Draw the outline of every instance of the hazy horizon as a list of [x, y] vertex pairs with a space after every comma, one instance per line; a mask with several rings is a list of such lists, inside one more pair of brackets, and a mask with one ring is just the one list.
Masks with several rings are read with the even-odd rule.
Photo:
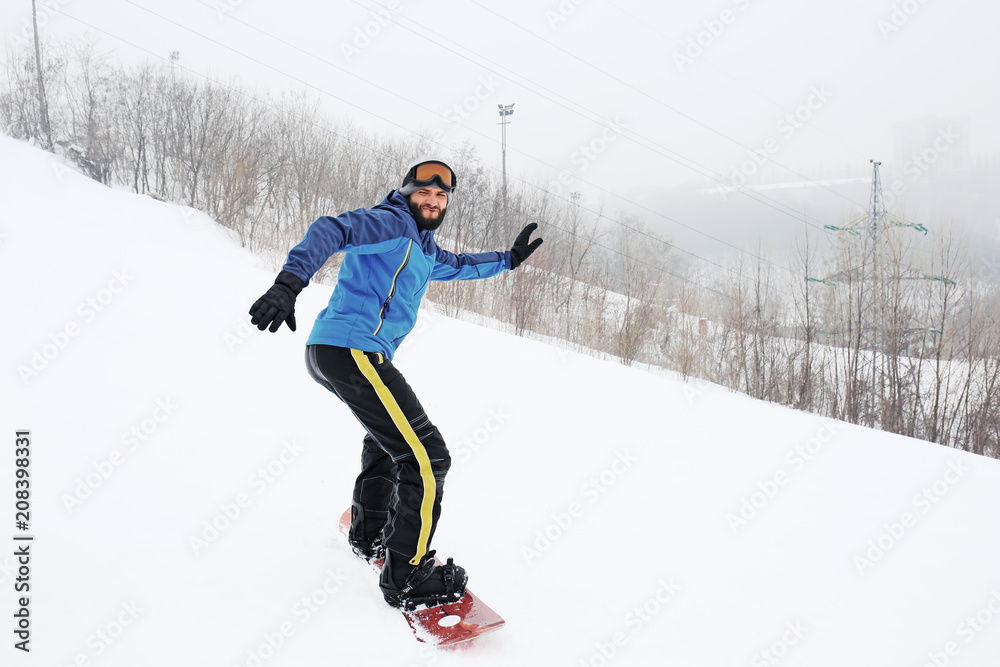
[[[899, 209], [930, 218], [953, 210], [970, 218], [962, 223], [982, 234], [1000, 226], [1000, 213], [988, 187], [969, 184], [975, 203], [950, 183], [936, 202], [925, 202], [938, 174], [963, 175], [983, 156], [1000, 155], [1000, 92], [991, 83], [1000, 71], [1000, 53], [991, 45], [1000, 7], [976, 2], [929, 3], [917, 1], [814, 3], [726, 0], [709, 7], [598, 0], [561, 0], [541, 4], [518, 0], [502, 4], [381, 0], [323, 3], [289, 0], [277, 6], [249, 0], [107, 0], [85, 4], [67, 0], [38, 2], [40, 31], [47, 41], [91, 35], [100, 48], [125, 64], [167, 59], [171, 50], [179, 53], [178, 66], [193, 73], [279, 93], [298, 89], [320, 100], [327, 114], [381, 135], [431, 136], [442, 149], [470, 142], [487, 168], [500, 171], [499, 104], [515, 104], [508, 129], [508, 177], [545, 185], [564, 198], [575, 190], [588, 208], [639, 213], [647, 224], [696, 252], [711, 253], [718, 243], [686, 228], [700, 227], [717, 239], [766, 239], [796, 218], [792, 208], [827, 225], [867, 204], [872, 158], [883, 162], [884, 186], [901, 179], [904, 191], [893, 202]], [[31, 2], [19, 0], [0, 9], [0, 31], [8, 48], [29, 43]], [[759, 190], [751, 198], [739, 193], [710, 193], [713, 188], [799, 181], [811, 186], [797, 191]], [[707, 191], [702, 208], [685, 196], [683, 217], [673, 214], [670, 193]], [[825, 174], [855, 182], [834, 187], [811, 185]], [[926, 168], [915, 167], [909, 159], [925, 153], [934, 159]]]

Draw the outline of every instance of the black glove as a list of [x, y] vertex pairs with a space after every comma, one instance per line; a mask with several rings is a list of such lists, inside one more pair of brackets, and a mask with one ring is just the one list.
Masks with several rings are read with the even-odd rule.
[[270, 326], [270, 332], [276, 332], [284, 321], [292, 331], [296, 330], [294, 311], [295, 300], [299, 292], [305, 287], [305, 283], [297, 276], [288, 271], [281, 271], [268, 291], [253, 304], [249, 312], [252, 318], [250, 322], [262, 331]]
[[543, 242], [542, 238], [537, 238], [529, 244], [529, 240], [531, 233], [539, 226], [535, 223], [530, 223], [517, 236], [513, 246], [510, 251], [511, 257], [511, 270], [515, 269], [533, 253]]

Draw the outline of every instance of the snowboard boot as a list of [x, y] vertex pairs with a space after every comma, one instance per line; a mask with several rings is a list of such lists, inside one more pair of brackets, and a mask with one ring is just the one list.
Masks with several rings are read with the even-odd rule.
[[377, 535], [371, 538], [349, 538], [349, 542], [353, 552], [358, 556], [370, 563], [376, 563], [385, 558], [385, 549], [383, 544], [381, 535]]
[[394, 607], [412, 611], [422, 605], [430, 607], [460, 600], [464, 594], [468, 578], [465, 569], [454, 564], [453, 559], [449, 558], [446, 564], [441, 565], [435, 564], [434, 551], [428, 552], [417, 566], [411, 565], [406, 559], [387, 551], [380, 581], [380, 587], [387, 603]]

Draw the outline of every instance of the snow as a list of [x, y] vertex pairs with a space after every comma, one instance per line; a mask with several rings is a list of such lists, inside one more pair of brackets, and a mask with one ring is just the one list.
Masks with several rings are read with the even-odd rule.
[[395, 360], [452, 446], [454, 460], [434, 547], [468, 569], [471, 589], [507, 619], [507, 628], [459, 649], [435, 650], [415, 641], [401, 615], [383, 604], [369, 566], [351, 554], [336, 529], [358, 469], [362, 430], [342, 405], [308, 377], [302, 357], [311, 322], [329, 297], [329, 287], [311, 284], [298, 299], [299, 332], [262, 333], [249, 327], [246, 311], [275, 275], [200, 212], [100, 186], [35, 148], [0, 136], [0, 281], [3, 285], [4, 373], [0, 391], [7, 454], [0, 461], [0, 485], [11, 522], [0, 557], [0, 610], [10, 629], [15, 611], [14, 431], [31, 429], [31, 656], [14, 649], [15, 636], [7, 629], [3, 665], [283, 666], [338, 665], [629, 665], [988, 666], [1000, 658], [1000, 540], [994, 517], [1000, 502], [1000, 462], [751, 400], [716, 386], [626, 367], [437, 314], [430, 305]]

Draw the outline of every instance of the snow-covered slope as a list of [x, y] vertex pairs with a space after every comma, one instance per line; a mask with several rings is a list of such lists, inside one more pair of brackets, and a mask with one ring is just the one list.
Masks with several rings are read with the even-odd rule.
[[[625, 665], [992, 666], [1000, 659], [1000, 542], [994, 513], [1000, 504], [1000, 463], [929, 444], [817, 418], [703, 385], [596, 360], [427, 312], [396, 360], [452, 446], [454, 458], [435, 547], [469, 569], [472, 589], [507, 618], [508, 628], [457, 651], [434, 651], [415, 642], [401, 617], [381, 602], [371, 570], [351, 554], [335, 530], [357, 471], [362, 431], [343, 406], [307, 376], [302, 357], [310, 321], [329, 296], [329, 288], [312, 284], [298, 300], [299, 332], [260, 333], [248, 326], [246, 310], [274, 278], [201, 213], [101, 187], [32, 148], [0, 136], [0, 280], [4, 315], [0, 487], [7, 528], [0, 532], [0, 610], [7, 623], [3, 665], [200, 666], [458, 665]], [[15, 600], [14, 441], [18, 429], [31, 430], [31, 655], [13, 649]]]

